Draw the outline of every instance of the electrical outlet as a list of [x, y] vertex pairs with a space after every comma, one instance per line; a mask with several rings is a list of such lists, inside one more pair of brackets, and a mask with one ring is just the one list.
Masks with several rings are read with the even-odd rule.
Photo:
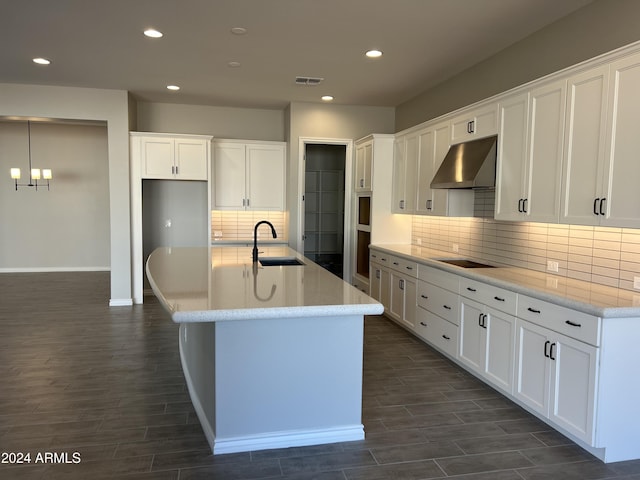
[[639, 290], [640, 290], [640, 276], [634, 276], [633, 288]]
[[452, 251], [456, 253], [459, 252], [459, 245], [454, 243], [453, 245], [452, 243]]
[[559, 268], [559, 262], [550, 260], [548, 260], [547, 263], [547, 271], [554, 272], [558, 272]]
[[421, 238], [417, 238], [416, 240], [416, 244], [419, 246], [423, 245], [422, 244], [422, 240]]

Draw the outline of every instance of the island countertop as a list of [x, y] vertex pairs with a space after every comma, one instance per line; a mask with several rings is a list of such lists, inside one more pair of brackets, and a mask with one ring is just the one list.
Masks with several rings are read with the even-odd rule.
[[314, 316], [382, 314], [383, 305], [288, 247], [282, 246], [262, 246], [259, 257], [295, 257], [305, 263], [300, 266], [274, 266], [264, 267], [252, 262], [250, 247], [163, 247], [155, 250], [148, 258], [146, 268], [148, 279], [155, 294], [175, 323], [228, 321], [248, 319], [288, 318]]

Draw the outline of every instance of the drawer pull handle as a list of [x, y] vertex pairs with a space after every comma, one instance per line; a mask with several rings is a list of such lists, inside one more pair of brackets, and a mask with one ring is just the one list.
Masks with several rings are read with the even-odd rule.
[[448, 336], [443, 334], [442, 336], [445, 340], [449, 341], [450, 340], [450, 336], [449, 338]]
[[413, 270], [413, 267], [409, 266], [404, 267], [409, 270]]
[[496, 296], [494, 296], [494, 299], [497, 301], [504, 302], [505, 300], [506, 299]]
[[566, 320], [565, 323], [571, 326], [576, 327], [581, 327], [581, 324], [573, 322], [569, 320]]
[[470, 287], [466, 287], [467, 290], [471, 292], [475, 292], [478, 291], [474, 288]]
[[447, 305], [443, 305], [443, 309], [444, 308], [448, 310], [451, 310], [451, 307]]
[[398, 265], [400, 264], [397, 262], [393, 262], [393, 264], [397, 266]]
[[554, 348], [556, 345], [556, 343], [555, 342], [550, 345], [549, 354], [549, 358], [552, 360], [556, 360], [556, 358], [554, 355]]
[[546, 358], [550, 358], [550, 356], [548, 352], [549, 348], [549, 346], [551, 342], [547, 340], [544, 345], [544, 355]]
[[539, 314], [542, 312], [539, 310], [537, 310], [530, 307], [528, 307], [527, 310], [533, 313]]
[[428, 296], [423, 294], [419, 295], [422, 297], [420, 298], [427, 299], [428, 299]]
[[421, 321], [420, 324], [422, 326], [426, 327], [428, 326], [425, 322]]

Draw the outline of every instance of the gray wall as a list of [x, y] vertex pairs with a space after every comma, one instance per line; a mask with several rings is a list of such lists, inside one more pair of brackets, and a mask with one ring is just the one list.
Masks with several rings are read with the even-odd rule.
[[597, 0], [591, 4], [542, 29], [510, 47], [439, 85], [400, 105], [396, 108], [395, 129], [399, 131], [510, 89], [601, 54], [640, 40], [640, 0]]
[[[80, 120], [91, 120], [104, 121], [107, 125], [109, 204], [109, 231], [111, 286], [111, 305], [130, 304], [132, 300], [131, 287], [130, 216], [129, 187], [129, 113], [127, 91], [9, 84], [0, 84], [0, 116], [35, 117]], [[9, 253], [17, 257], [30, 255], [29, 249], [21, 248]], [[26, 216], [10, 228], [22, 228], [31, 220]], [[42, 248], [52, 248], [46, 242], [46, 233], [42, 232]], [[0, 243], [0, 251], [8, 247]]]
[[11, 167], [21, 168], [22, 177], [18, 183], [28, 184], [28, 138], [26, 122], [0, 122], [0, 172], [7, 173], [0, 177], [3, 187], [0, 191], [0, 222], [2, 226], [0, 256], [0, 271], [50, 270], [108, 270], [110, 265], [109, 236], [109, 197], [107, 139], [107, 126], [96, 126], [42, 123], [31, 123], [31, 147], [33, 168], [52, 168], [54, 177], [51, 183], [51, 189], [27, 187], [12, 188], [8, 172]]
[[139, 102], [137, 110], [137, 130], [145, 132], [155, 132], [211, 135], [218, 138], [245, 139], [275, 141], [283, 141], [285, 137], [285, 131], [284, 110], [278, 110], [239, 108]]

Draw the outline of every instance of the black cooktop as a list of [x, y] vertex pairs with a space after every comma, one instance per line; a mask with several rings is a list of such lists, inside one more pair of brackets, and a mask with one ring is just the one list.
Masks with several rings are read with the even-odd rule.
[[466, 259], [438, 259], [438, 261], [454, 265], [465, 268], [494, 268], [494, 266], [481, 263]]

